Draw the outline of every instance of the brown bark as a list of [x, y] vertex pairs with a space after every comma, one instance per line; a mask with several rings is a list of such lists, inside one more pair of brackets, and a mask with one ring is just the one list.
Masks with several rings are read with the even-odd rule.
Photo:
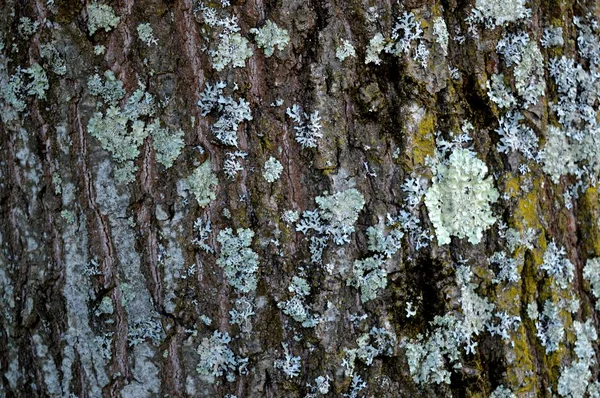
[[[322, 262], [341, 269], [368, 255], [366, 229], [400, 212], [405, 197], [400, 185], [413, 173], [432, 178], [424, 160], [435, 148], [434, 132], [458, 131], [467, 119], [475, 126], [473, 145], [502, 194], [523, 183], [532, 187], [493, 208], [501, 221], [516, 229], [535, 228], [543, 242], [554, 240], [565, 249], [576, 270], [573, 291], [582, 308], [569, 319], [598, 323], [594, 300], [581, 274], [587, 259], [600, 255], [598, 192], [592, 187], [568, 209], [555, 204], [563, 202], [562, 191], [535, 164], [529, 181], [518, 176], [518, 159], [496, 151], [498, 110], [487, 96], [485, 82], [503, 69], [494, 48], [505, 29], [480, 29], [480, 39], [467, 38], [462, 44], [452, 39], [457, 29], [466, 34], [466, 19], [474, 5], [467, 2], [324, 0], [301, 1], [235, 0], [223, 12], [235, 16], [254, 53], [242, 67], [216, 72], [204, 47], [215, 48], [215, 37], [189, 0], [107, 1], [121, 19], [116, 29], [89, 34], [87, 1], [8, 0], [0, 4], [1, 57], [0, 80], [4, 90], [10, 76], [38, 62], [45, 68], [50, 84], [44, 100], [27, 96], [27, 107], [17, 118], [0, 123], [0, 396], [13, 397], [163, 397], [212, 396], [263, 397], [305, 397], [317, 376], [331, 376], [330, 397], [349, 392], [352, 379], [343, 375], [342, 352], [357, 347], [356, 339], [373, 327], [387, 325], [399, 338], [392, 355], [378, 355], [370, 367], [357, 360], [356, 371], [368, 385], [358, 396], [488, 396], [499, 384], [508, 386], [519, 396], [551, 396], [563, 368], [575, 360], [573, 332], [568, 332], [562, 351], [549, 356], [540, 344], [534, 323], [526, 315], [527, 302], [550, 295], [547, 282], [539, 274], [543, 249], [525, 250], [520, 282], [507, 294], [490, 284], [488, 258], [504, 246], [495, 224], [477, 246], [453, 237], [452, 244], [416, 250], [414, 241], [405, 236], [402, 249], [389, 263], [388, 286], [373, 300], [363, 304], [358, 289], [347, 285], [343, 274], [311, 263], [308, 239], [280, 219], [285, 210], [315, 210], [315, 197], [356, 187], [366, 200], [348, 245], [327, 245]], [[476, 354], [464, 356], [462, 369], [454, 370], [451, 383], [420, 386], [411, 379], [403, 342], [429, 330], [434, 317], [452, 311], [456, 293], [455, 266], [462, 257], [473, 266], [481, 295], [521, 316], [523, 327], [513, 334], [514, 346], [488, 333], [479, 336]], [[87, 129], [94, 111], [107, 109], [88, 91], [88, 77], [111, 69], [130, 96], [142, 83], [155, 98], [161, 125], [184, 130], [184, 148], [171, 169], [157, 163], [152, 137], [146, 138], [135, 161], [135, 181], [127, 185], [115, 182], [115, 159]], [[251, 296], [255, 304], [250, 331], [244, 334], [228, 315], [238, 296], [216, 263], [219, 253], [218, 232], [228, 227], [253, 229], [252, 249], [259, 255], [258, 288]], [[236, 149], [221, 144], [210, 131], [216, 115], [203, 116], [197, 104], [205, 86], [221, 80], [240, 87], [232, 96], [248, 100], [253, 116], [238, 131], [239, 149], [249, 153], [235, 179], [228, 179], [221, 169], [227, 153]], [[431, 59], [426, 69], [410, 58], [382, 54], [382, 65], [364, 64], [367, 43], [377, 32], [389, 35], [396, 17], [406, 10], [415, 13], [424, 28]], [[209, 383], [195, 371], [200, 358], [195, 349], [216, 330], [231, 334], [234, 354], [248, 358], [248, 374]], [[564, 16], [565, 54], [576, 53], [574, 16], [597, 10], [597, 3], [558, 3], [530, 0], [531, 21], [521, 26], [535, 39]], [[290, 297], [288, 286], [301, 266], [312, 290], [307, 303], [328, 320], [315, 328], [303, 328], [277, 306]], [[182, 198], [178, 184], [208, 158], [219, 180], [215, 199], [203, 209], [191, 194]], [[284, 110], [295, 104], [321, 115], [324, 135], [315, 149], [303, 148], [295, 141], [294, 125]], [[270, 19], [289, 32], [290, 44], [267, 59], [248, 31]], [[217, 253], [208, 253], [193, 245], [193, 224], [198, 217], [213, 222], [209, 242]], [[434, 16], [443, 16], [451, 36], [447, 58], [434, 45], [431, 27]], [[284, 356], [282, 342], [301, 360], [301, 375], [289, 380], [273, 363]], [[542, 138], [550, 119], [549, 97], [524, 115]], [[160, 338], [131, 345], [131, 333], [141, 321], [155, 321], [162, 329]], [[55, 74], [40, 54], [41, 45], [52, 42], [66, 62], [66, 75]], [[283, 164], [282, 177], [271, 185], [263, 177], [263, 164], [273, 155]], [[357, 56], [340, 63], [334, 53], [343, 38], [353, 42]], [[159, 44], [147, 46], [138, 39], [137, 25], [148, 22]], [[29, 38], [18, 32], [21, 16], [41, 24]], [[435, 234], [423, 203], [418, 214], [426, 231]], [[96, 313], [107, 296], [113, 304], [112, 313]], [[407, 302], [416, 304], [417, 316], [406, 318]], [[375, 7], [380, 18], [368, 22], [368, 7]], [[109, 355], [102, 357], [100, 339], [107, 338]], [[368, 314], [367, 322], [351, 322], [353, 314]], [[459, 69], [460, 79], [449, 77], [448, 64]], [[105, 53], [94, 55], [95, 45], [105, 45]], [[209, 326], [201, 321], [204, 314], [213, 320]], [[269, 105], [282, 98], [283, 106]]]

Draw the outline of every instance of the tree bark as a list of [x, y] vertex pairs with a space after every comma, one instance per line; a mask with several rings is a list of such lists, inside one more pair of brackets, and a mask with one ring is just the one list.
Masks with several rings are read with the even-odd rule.
[[[44, 99], [25, 93], [26, 109], [16, 113], [3, 95], [0, 135], [0, 397], [304, 397], [313, 392], [317, 376], [331, 378], [328, 396], [343, 396], [352, 390], [352, 379], [341, 365], [346, 351], [358, 348], [357, 340], [377, 326], [398, 336], [390, 354], [378, 353], [369, 366], [357, 358], [354, 373], [368, 384], [357, 397], [452, 396], [488, 397], [500, 384], [523, 397], [553, 396], [564, 368], [576, 361], [574, 321], [598, 323], [595, 299], [582, 273], [588, 259], [600, 255], [598, 190], [592, 186], [565, 208], [563, 190], [576, 181], [566, 177], [555, 185], [538, 164], [497, 150], [499, 109], [488, 97], [486, 84], [493, 73], [509, 73], [495, 46], [509, 29], [523, 30], [538, 44], [546, 27], [560, 23], [566, 40], [561, 50], [541, 48], [546, 66], [550, 57], [578, 54], [573, 16], [597, 11], [597, 2], [553, 2], [529, 0], [529, 19], [492, 30], [478, 24], [479, 38], [470, 36], [466, 19], [475, 5], [468, 2], [323, 0], [232, 0], [231, 6], [205, 3], [223, 15], [234, 16], [253, 53], [241, 66], [215, 70], [211, 53], [219, 39], [193, 0], [106, 1], [120, 19], [114, 29], [89, 31], [89, 1], [7, 0], [0, 4], [1, 55], [0, 80], [4, 92], [19, 69], [42, 64], [49, 81]], [[410, 177], [422, 177], [430, 187], [437, 133], [449, 140], [467, 121], [473, 124], [471, 148], [486, 165], [501, 197], [492, 207], [497, 220], [477, 245], [453, 236], [451, 244], [439, 245], [424, 202], [416, 206], [419, 223], [432, 242], [417, 250], [415, 238], [405, 232], [401, 249], [386, 261], [387, 284], [372, 301], [363, 302], [360, 289], [346, 284], [354, 261], [370, 256], [366, 231], [403, 211], [407, 197], [401, 186]], [[445, 368], [452, 373], [450, 383], [416, 383], [407, 362], [406, 344], [433, 333], [435, 316], [461, 312], [455, 271], [463, 259], [473, 271], [477, 294], [521, 321], [507, 340], [486, 331], [474, 337], [477, 345], [471, 355], [460, 349], [462, 367], [455, 370], [447, 357]], [[183, 130], [184, 147], [169, 169], [158, 163], [153, 136], [146, 136], [135, 159], [134, 181], [122, 184], [114, 177], [120, 165], [88, 128], [95, 111], [106, 113], [108, 106], [90, 92], [88, 78], [109, 70], [122, 82], [126, 95], [115, 104], [120, 110], [140, 86], [156, 99], [155, 116], [164, 128]], [[302, 212], [319, 208], [314, 198], [356, 188], [366, 200], [347, 243], [338, 245], [328, 240], [321, 264], [312, 263], [309, 236], [281, 218], [286, 210]], [[568, 292], [579, 301], [579, 310], [564, 314], [566, 335], [557, 352], [547, 353], [527, 312], [527, 304], [563, 297], [540, 269], [547, 244], [554, 240], [576, 269]], [[217, 236], [227, 228], [253, 230], [251, 249], [258, 254], [257, 289], [244, 295], [234, 288], [217, 262], [223, 251]], [[237, 132], [238, 148], [222, 144], [212, 132], [218, 113], [203, 115], [198, 103], [205, 87], [224, 80], [227, 96], [248, 101], [253, 120], [241, 122]], [[389, 40], [397, 17], [412, 11], [424, 32], [421, 41], [430, 51], [425, 68], [413, 58], [416, 42], [405, 57], [381, 52], [382, 64], [364, 63], [369, 40], [380, 32]], [[248, 359], [247, 372], [232, 371], [234, 382], [221, 375], [211, 381], [196, 370], [201, 359], [197, 348], [216, 331], [229, 333], [234, 356]], [[520, 280], [505, 287], [490, 282], [496, 269], [487, 259], [507, 247], [501, 224], [520, 232], [535, 229], [533, 247], [518, 249]], [[277, 305], [293, 296], [288, 288], [294, 276], [302, 276], [312, 288], [304, 303], [322, 320], [315, 328], [303, 327]], [[320, 115], [323, 135], [315, 148], [304, 148], [296, 140], [295, 123], [285, 112], [295, 104]], [[194, 170], [208, 159], [218, 180], [213, 201], [201, 208], [185, 183]], [[546, 97], [522, 113], [543, 143], [548, 125], [555, 121], [551, 108], [556, 89], [546, 70]], [[268, 19], [289, 32], [289, 44], [267, 58], [249, 29], [263, 26]], [[254, 303], [254, 313], [244, 327], [232, 323], [230, 313], [241, 296]], [[283, 343], [301, 361], [299, 376], [289, 378], [276, 363], [285, 357]], [[444, 19], [450, 36], [447, 56], [437, 43], [432, 28], [436, 16]], [[234, 179], [222, 171], [228, 154], [238, 150], [248, 153]], [[42, 46], [51, 43], [65, 62], [66, 74], [53, 73], [51, 58], [41, 56]], [[280, 178], [271, 184], [263, 176], [264, 163], [273, 156], [284, 166]], [[195, 245], [197, 219], [212, 223], [207, 242], [213, 253]], [[158, 43], [148, 45], [141, 41], [136, 27], [148, 22]], [[341, 61], [335, 54], [344, 39], [356, 48], [356, 55]], [[39, 25], [31, 35], [25, 32], [24, 16]], [[521, 163], [529, 164], [530, 173], [519, 174]], [[597, 380], [598, 367], [592, 366], [592, 379]]]

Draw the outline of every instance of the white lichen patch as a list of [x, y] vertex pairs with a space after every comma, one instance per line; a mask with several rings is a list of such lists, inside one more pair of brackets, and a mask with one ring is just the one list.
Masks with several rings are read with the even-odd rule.
[[535, 42], [531, 41], [525, 47], [521, 56], [521, 61], [514, 67], [515, 86], [519, 95], [523, 100], [526, 107], [537, 103], [539, 98], [545, 95], [546, 85], [545, 81], [544, 58], [539, 48]]
[[252, 120], [252, 116], [249, 104], [243, 97], [236, 101], [231, 97], [224, 95], [224, 90], [227, 86], [224, 82], [220, 81], [213, 86], [208, 82], [205, 88], [201, 94], [201, 98], [197, 104], [202, 109], [202, 117], [214, 112], [219, 115], [219, 119], [212, 125], [211, 130], [219, 141], [224, 144], [237, 147], [238, 143], [237, 131], [240, 125], [244, 120], [248, 121]]
[[433, 34], [435, 38], [436, 43], [438, 43], [442, 49], [444, 55], [448, 55], [448, 49], [449, 35], [445, 21], [442, 17], [438, 17], [434, 19], [433, 30]]
[[589, 282], [590, 286], [590, 291], [597, 301], [595, 306], [596, 310], [600, 311], [600, 258], [587, 259], [588, 260], [583, 270], [583, 276], [585, 280]]
[[490, 394], [490, 398], [516, 398], [516, 395], [508, 388], [502, 385], [500, 385]]
[[286, 109], [286, 115], [290, 117], [297, 124], [293, 127], [296, 133], [296, 141], [301, 144], [303, 148], [313, 148], [317, 146], [317, 140], [323, 137], [321, 121], [318, 111], [315, 111], [309, 115], [301, 109], [299, 105], [295, 104], [293, 106]]
[[516, 105], [517, 103], [516, 99], [513, 95], [509, 88], [504, 82], [504, 74], [493, 74], [490, 79], [486, 83], [487, 90], [488, 96], [498, 107], [503, 108], [510, 108]]
[[542, 38], [540, 42], [544, 48], [555, 47], [560, 47], [564, 45], [563, 32], [563, 28], [559, 26], [557, 27], [550, 27], [545, 29]]
[[356, 52], [354, 47], [350, 41], [348, 40], [343, 39], [341, 44], [336, 48], [336, 58], [343, 62], [346, 59], [350, 57], [354, 57], [356, 56]]
[[373, 63], [378, 66], [382, 61], [379, 56], [384, 49], [385, 49], [386, 43], [385, 39], [381, 33], [377, 33], [373, 38], [371, 38], [367, 47], [365, 59], [365, 64]]
[[274, 367], [280, 369], [285, 374], [287, 378], [294, 378], [300, 375], [301, 369], [301, 360], [300, 356], [294, 356], [289, 349], [287, 344], [283, 343], [282, 344], [284, 348], [285, 358], [275, 361]]
[[272, 21], [268, 20], [263, 27], [258, 29], [256, 28], [251, 29], [250, 32], [255, 34], [255, 40], [258, 46], [263, 49], [266, 57], [272, 56], [276, 47], [280, 52], [289, 44], [289, 38], [288, 31], [279, 27]]
[[247, 59], [253, 55], [253, 53], [246, 38], [237, 33], [231, 33], [233, 34], [222, 35], [221, 39], [217, 47], [217, 50], [209, 52], [211, 59], [213, 68], [218, 71], [222, 71], [227, 66], [231, 64], [232, 67], [244, 67], [246, 59]]
[[562, 368], [557, 390], [560, 396], [572, 398], [585, 396], [594, 397], [598, 397], [598, 382], [590, 383], [592, 379], [592, 373], [591, 371], [596, 363], [596, 353], [594, 349], [593, 344], [598, 338], [596, 329], [592, 320], [588, 320], [584, 323], [575, 320], [573, 325], [575, 330], [576, 340], [574, 351], [578, 359], [569, 366]]
[[480, 242], [484, 231], [497, 220], [492, 213], [490, 204], [498, 200], [499, 194], [494, 187], [490, 177], [484, 178], [488, 170], [484, 162], [478, 159], [473, 151], [465, 149], [455, 149], [450, 156], [447, 164], [442, 163], [437, 165], [434, 169], [435, 176], [432, 185], [425, 194], [425, 203], [429, 212], [429, 216], [435, 228], [437, 238], [440, 245], [450, 243], [450, 236], [454, 235], [460, 238], [468, 238], [469, 242], [475, 244]]
[[460, 297], [460, 312], [453, 311], [441, 316], [436, 316], [431, 323], [433, 330], [425, 336], [419, 334], [416, 339], [406, 342], [406, 355], [412, 379], [419, 384], [443, 383], [450, 384], [451, 371], [445, 368], [451, 363], [454, 369], [462, 368], [461, 357], [461, 349], [464, 349], [465, 353], [474, 353], [478, 343], [473, 339], [483, 332], [491, 317], [494, 304], [490, 303], [487, 298], [477, 295], [475, 290], [477, 285], [473, 280], [474, 274], [467, 265], [458, 265], [456, 272], [456, 281]]
[[546, 144], [540, 154], [543, 164], [542, 168], [551, 178], [553, 182], [557, 184], [563, 175], [576, 173], [578, 169], [576, 162], [578, 158], [577, 150], [573, 146], [569, 144], [567, 135], [559, 128], [555, 126], [549, 126], [547, 130]]
[[565, 336], [565, 322], [560, 312], [560, 308], [552, 300], [545, 300], [543, 310], [539, 315], [535, 323], [537, 331], [537, 336], [540, 340], [541, 345], [544, 346], [547, 354], [558, 350], [561, 342], [562, 342]]
[[477, 22], [483, 23], [489, 28], [493, 28], [497, 26], [501, 26], [511, 22], [515, 22], [521, 19], [528, 18], [531, 14], [531, 10], [525, 7], [525, 0], [476, 0], [475, 7], [472, 12], [472, 18]]
[[429, 56], [429, 51], [423, 40], [423, 30], [420, 22], [414, 13], [405, 11], [402, 15], [398, 17], [393, 29], [390, 42], [385, 47], [385, 51], [399, 58], [412, 54], [412, 59], [418, 62], [423, 68], [427, 67], [427, 63]]
[[566, 255], [566, 252], [564, 248], [559, 248], [554, 241], [549, 243], [543, 256], [543, 263], [540, 267], [540, 269], [546, 271], [547, 274], [552, 277], [558, 288], [567, 289], [574, 279], [575, 266], [570, 261]]
[[333, 240], [336, 245], [342, 245], [350, 241], [350, 234], [354, 232], [354, 224], [357, 220], [360, 212], [365, 204], [364, 198], [360, 192], [353, 187], [344, 191], [338, 192], [332, 195], [328, 195], [324, 191], [324, 196], [320, 196], [315, 199], [319, 206], [319, 210], [305, 211], [302, 213], [302, 217], [296, 226], [296, 231], [306, 234], [312, 231], [315, 233], [310, 237], [310, 244], [311, 260], [315, 263], [321, 263], [323, 250], [327, 245], [330, 236], [333, 236]]
[[271, 156], [265, 163], [264, 167], [263, 176], [267, 182], [271, 183], [279, 179], [281, 174], [283, 170], [283, 166], [278, 160]]

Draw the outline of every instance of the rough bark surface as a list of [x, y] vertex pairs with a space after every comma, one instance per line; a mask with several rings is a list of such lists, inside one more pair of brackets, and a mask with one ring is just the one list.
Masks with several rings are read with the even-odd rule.
[[[479, 28], [479, 38], [468, 36], [466, 19], [475, 5], [465, 1], [307, 0], [232, 0], [230, 7], [206, 3], [224, 15], [234, 15], [253, 52], [242, 67], [214, 70], [209, 52], [218, 40], [192, 0], [106, 1], [121, 19], [114, 29], [89, 34], [89, 4], [79, 0], [6, 0], [0, 4], [2, 90], [18, 69], [41, 63], [50, 83], [44, 99], [26, 96], [26, 108], [15, 117], [4, 116], [0, 129], [0, 397], [306, 397], [319, 376], [331, 378], [328, 396], [351, 394], [353, 380], [342, 365], [345, 351], [358, 348], [357, 339], [377, 326], [398, 336], [390, 354], [378, 354], [369, 365], [357, 358], [354, 372], [368, 385], [354, 396], [385, 397], [420, 396], [488, 396], [502, 384], [521, 397], [553, 396], [564, 368], [576, 360], [573, 321], [598, 323], [594, 297], [581, 274], [587, 260], [600, 255], [598, 190], [591, 186], [566, 208], [562, 189], [573, 182], [566, 176], [557, 185], [532, 161], [527, 175], [519, 172], [524, 157], [497, 151], [499, 110], [487, 95], [486, 83], [492, 74], [506, 69], [495, 49], [503, 34], [514, 27]], [[471, 121], [472, 149], [487, 166], [501, 197], [492, 207], [498, 221], [522, 233], [529, 227], [536, 231], [533, 247], [520, 249], [519, 281], [506, 286], [491, 283], [494, 269], [487, 259], [507, 246], [496, 222], [477, 245], [453, 236], [451, 244], [438, 246], [425, 204], [416, 207], [423, 231], [433, 238], [427, 247], [417, 249], [414, 237], [405, 232], [401, 249], [386, 261], [387, 285], [373, 300], [362, 303], [360, 289], [346, 284], [353, 261], [369, 256], [366, 229], [399, 214], [407, 197], [401, 186], [411, 176], [433, 177], [427, 158], [436, 152], [436, 132], [447, 138]], [[127, 92], [118, 107], [141, 85], [157, 100], [156, 116], [164, 127], [183, 130], [185, 147], [169, 169], [158, 163], [150, 135], [141, 143], [133, 183], [119, 183], [115, 178], [116, 160], [87, 129], [94, 112], [108, 109], [88, 89], [88, 78], [112, 70]], [[507, 340], [485, 331], [474, 338], [477, 344], [472, 354], [460, 347], [462, 368], [444, 367], [452, 372], [450, 383], [415, 383], [407, 362], [406, 343], [432, 332], [434, 317], [458, 311], [457, 264], [464, 260], [473, 269], [477, 293], [521, 321]], [[315, 197], [356, 188], [366, 200], [347, 244], [327, 243], [321, 264], [312, 263], [308, 237], [281, 218], [286, 210], [316, 210]], [[576, 271], [568, 292], [579, 300], [579, 310], [564, 315], [566, 335], [557, 351], [547, 354], [538, 337], [535, 322], [527, 316], [528, 304], [561, 296], [540, 269], [548, 242], [563, 246]], [[213, 84], [226, 81], [229, 95], [249, 102], [253, 120], [242, 122], [237, 134], [243, 169], [230, 179], [222, 172], [227, 153], [237, 149], [220, 143], [210, 129], [219, 117], [214, 113], [204, 116], [197, 104], [207, 83]], [[562, 26], [566, 44], [560, 49], [542, 49], [542, 57], [576, 54], [577, 44], [573, 16], [597, 12], [597, 3], [532, 0], [526, 4], [532, 13], [527, 23], [516, 24], [538, 42], [546, 26]], [[259, 257], [257, 290], [242, 295], [230, 285], [217, 261], [222, 249], [216, 238], [225, 228], [254, 230], [251, 248]], [[383, 52], [381, 65], [364, 63], [368, 41], [380, 31], [388, 39], [396, 20], [405, 10], [415, 14], [424, 32], [422, 40], [430, 50], [426, 68], [409, 56], [397, 57]], [[234, 382], [221, 375], [212, 380], [198, 373], [199, 346], [217, 330], [232, 336], [229, 345], [236, 357], [248, 358], [247, 373], [233, 370]], [[287, 286], [300, 274], [312, 288], [305, 304], [323, 319], [316, 327], [303, 327], [277, 305], [293, 296]], [[323, 136], [314, 148], [303, 148], [295, 139], [294, 123], [285, 113], [294, 103], [321, 116]], [[218, 179], [214, 200], [202, 208], [182, 183], [208, 158]], [[290, 43], [267, 58], [248, 31], [271, 20], [289, 32]], [[549, 103], [555, 99], [549, 75], [547, 96], [522, 114], [542, 142], [553, 118]], [[230, 312], [241, 295], [253, 303], [255, 313], [244, 327], [231, 323]], [[195, 220], [211, 221], [212, 230], [206, 243], [215, 250], [212, 254], [193, 244]], [[55, 74], [39, 49], [52, 42], [67, 66], [65, 75]], [[301, 362], [299, 376], [289, 378], [275, 362], [284, 358], [283, 342]], [[435, 17], [443, 17], [450, 35], [447, 57], [436, 43], [431, 29]], [[263, 165], [273, 155], [284, 167], [280, 178], [271, 184], [263, 176]], [[140, 23], [150, 23], [158, 44], [145, 45], [135, 31]], [[352, 42], [357, 55], [340, 62], [335, 53], [343, 38]], [[22, 16], [40, 24], [32, 35], [22, 34]], [[97, 45], [105, 45], [105, 52], [94, 54]], [[457, 68], [458, 76], [453, 79], [448, 67]], [[593, 380], [597, 378], [597, 365], [591, 368]], [[411, 305], [417, 314], [406, 317]]]

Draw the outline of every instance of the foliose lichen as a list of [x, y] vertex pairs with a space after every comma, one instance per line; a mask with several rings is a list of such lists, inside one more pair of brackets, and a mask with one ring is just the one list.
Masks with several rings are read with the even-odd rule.
[[116, 27], [120, 21], [120, 17], [116, 16], [113, 9], [109, 5], [92, 2], [87, 6], [88, 18], [88, 28], [91, 35], [93, 35], [98, 29], [103, 29], [107, 32]]
[[280, 178], [281, 172], [283, 171], [283, 167], [279, 161], [273, 157], [271, 157], [265, 162], [263, 176], [267, 182], [272, 183]]
[[275, 23], [268, 19], [263, 27], [250, 29], [250, 33], [256, 34], [255, 39], [258, 47], [263, 48], [266, 58], [272, 56], [276, 47], [280, 52], [289, 44], [289, 36], [287, 30], [278, 27]]
[[438, 244], [443, 245], [449, 243], [451, 234], [460, 238], [468, 238], [469, 242], [475, 244], [480, 242], [484, 231], [496, 221], [490, 205], [498, 199], [499, 193], [494, 187], [490, 177], [485, 177], [488, 170], [484, 162], [478, 159], [473, 151], [465, 149], [456, 149], [451, 153], [447, 164], [441, 163], [434, 168], [435, 175], [431, 186], [425, 194], [425, 203], [429, 212], [429, 216], [435, 228]]
[[212, 165], [209, 159], [196, 168], [193, 172], [187, 179], [187, 183], [197, 202], [200, 207], [206, 207], [210, 202], [216, 198], [215, 188], [218, 184], [218, 180], [216, 176], [212, 171]]
[[227, 228], [219, 233], [217, 240], [221, 245], [221, 249], [219, 257], [217, 260], [217, 265], [223, 268], [228, 283], [238, 291], [242, 293], [249, 293], [256, 289], [257, 282], [258, 260], [258, 254], [251, 249], [251, 245], [254, 234], [253, 230], [243, 228], [237, 229], [237, 237], [231, 228]]

